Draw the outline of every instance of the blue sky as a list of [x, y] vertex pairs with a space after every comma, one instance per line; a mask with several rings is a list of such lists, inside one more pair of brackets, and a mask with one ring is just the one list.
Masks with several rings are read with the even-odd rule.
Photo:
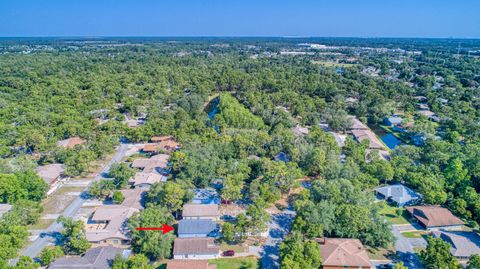
[[366, 37], [435, 37], [480, 38], [480, 0], [248, 0], [0, 0], [0, 36], [323, 36]]

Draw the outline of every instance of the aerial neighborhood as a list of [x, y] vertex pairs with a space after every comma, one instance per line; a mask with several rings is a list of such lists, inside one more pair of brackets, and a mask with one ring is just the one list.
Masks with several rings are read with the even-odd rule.
[[0, 269], [158, 269], [265, 269], [412, 268], [439, 269], [480, 268], [480, 113], [480, 43], [474, 40], [462, 43], [440, 39], [287, 38], [111, 38], [33, 39], [0, 41]]

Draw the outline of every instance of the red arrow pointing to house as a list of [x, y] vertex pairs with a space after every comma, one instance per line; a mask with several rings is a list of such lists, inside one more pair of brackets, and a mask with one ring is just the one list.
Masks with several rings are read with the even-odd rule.
[[145, 231], [149, 230], [154, 231], [162, 231], [163, 234], [165, 234], [169, 232], [174, 230], [174, 228], [166, 224], [164, 224], [160, 227], [137, 227], [136, 230]]

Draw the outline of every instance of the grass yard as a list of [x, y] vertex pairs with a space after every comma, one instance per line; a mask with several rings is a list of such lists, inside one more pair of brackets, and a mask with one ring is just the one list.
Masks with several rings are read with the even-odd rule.
[[217, 269], [256, 269], [260, 268], [260, 264], [259, 260], [255, 257], [251, 256], [253, 257], [231, 258], [222, 258], [209, 260], [210, 265], [211, 264], [215, 264], [217, 265]]
[[242, 253], [248, 251], [248, 248], [244, 246], [240, 245], [230, 245], [226, 243], [222, 243], [221, 245], [220, 243], [220, 250], [222, 251], [233, 250], [237, 253]]
[[367, 247], [367, 250], [371, 259], [378, 260], [382, 260], [393, 259], [395, 256], [396, 251], [394, 246], [395, 245], [391, 244], [386, 248], [380, 248], [376, 249], [376, 248]]
[[401, 233], [404, 237], [409, 238], [420, 238], [427, 234], [426, 233], [422, 231], [406, 231]]
[[[380, 211], [380, 214], [384, 216], [385, 216], [386, 220], [392, 224], [407, 224], [409, 223], [408, 218], [408, 212], [403, 208], [399, 208], [391, 206], [386, 204]], [[397, 214], [397, 210], [401, 210], [401, 214], [399, 215]]]
[[29, 230], [40, 230], [48, 228], [55, 220], [56, 219], [41, 219], [37, 221], [38, 222], [34, 224], [29, 226], [28, 227]]

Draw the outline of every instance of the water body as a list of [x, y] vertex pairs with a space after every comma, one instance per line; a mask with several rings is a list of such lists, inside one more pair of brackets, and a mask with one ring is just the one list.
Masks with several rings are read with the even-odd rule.
[[385, 144], [391, 149], [395, 149], [398, 146], [402, 144], [403, 144], [403, 142], [397, 138], [391, 133], [387, 132], [383, 129], [379, 127], [371, 127], [372, 130], [383, 142]]
[[402, 144], [402, 141], [397, 138], [392, 134], [391, 133], [387, 133], [386, 135], [380, 137], [385, 144], [391, 149], [393, 149], [397, 147], [398, 145]]

